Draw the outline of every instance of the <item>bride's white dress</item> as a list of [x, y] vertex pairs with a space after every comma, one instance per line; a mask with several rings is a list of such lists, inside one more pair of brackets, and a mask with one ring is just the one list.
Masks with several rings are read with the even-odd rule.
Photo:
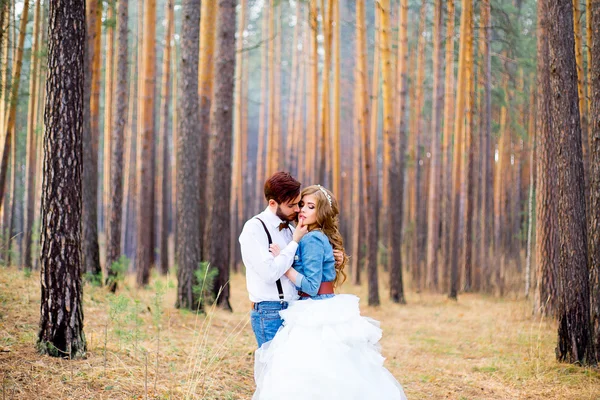
[[338, 400], [367, 400], [371, 399], [384, 400], [404, 400], [406, 397], [401, 386], [393, 376], [383, 365], [383, 359], [378, 345], [382, 332], [377, 321], [360, 315], [358, 296], [343, 294], [327, 299], [297, 301], [279, 313], [285, 322], [273, 340], [264, 344], [255, 354], [255, 377], [257, 388], [252, 400]]

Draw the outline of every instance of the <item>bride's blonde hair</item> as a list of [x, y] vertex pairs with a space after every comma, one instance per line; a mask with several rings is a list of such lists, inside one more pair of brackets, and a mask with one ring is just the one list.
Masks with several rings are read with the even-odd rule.
[[320, 229], [328, 238], [334, 250], [340, 250], [344, 254], [344, 258], [341, 264], [335, 266], [336, 272], [336, 276], [333, 282], [334, 288], [342, 284], [346, 279], [346, 274], [344, 271], [347, 259], [344, 249], [343, 240], [338, 228], [339, 218], [339, 210], [337, 201], [330, 191], [319, 185], [312, 185], [303, 189], [301, 193], [301, 198], [307, 195], [313, 195], [316, 200], [316, 223], [309, 226], [309, 230]]

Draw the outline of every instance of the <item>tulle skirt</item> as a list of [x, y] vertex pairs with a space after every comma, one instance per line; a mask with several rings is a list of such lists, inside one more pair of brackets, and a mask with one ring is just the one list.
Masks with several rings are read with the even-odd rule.
[[255, 377], [257, 388], [252, 400], [338, 400], [366, 400], [370, 399], [385, 400], [406, 400], [402, 387], [393, 376], [383, 365], [384, 359], [381, 354], [378, 342], [383, 335], [378, 322], [372, 319], [360, 316], [358, 297], [351, 295], [338, 295], [329, 299], [296, 301], [287, 309], [279, 312], [285, 323], [273, 340], [264, 344], [255, 354]]

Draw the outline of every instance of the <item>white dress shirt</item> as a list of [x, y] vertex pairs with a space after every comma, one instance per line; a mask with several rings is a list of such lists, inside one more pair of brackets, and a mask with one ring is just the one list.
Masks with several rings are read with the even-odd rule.
[[[264, 301], [279, 301], [279, 296], [276, 284], [277, 279], [281, 279], [282, 287], [285, 301], [292, 301], [298, 298], [296, 286], [283, 274], [292, 266], [298, 244], [292, 240], [294, 227], [286, 228], [279, 232], [279, 224], [283, 221], [267, 207], [264, 211], [247, 221], [244, 226], [239, 238], [241, 249], [242, 260], [246, 268], [246, 282], [250, 300], [256, 303]], [[273, 244], [280, 245], [281, 253], [275, 258], [270, 252], [268, 237], [261, 223], [257, 218], [263, 221], [270, 233]]]

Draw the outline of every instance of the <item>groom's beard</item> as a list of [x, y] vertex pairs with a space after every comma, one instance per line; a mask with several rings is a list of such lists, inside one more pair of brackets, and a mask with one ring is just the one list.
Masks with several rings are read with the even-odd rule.
[[287, 215], [281, 210], [280, 206], [278, 206], [276, 211], [276, 215], [283, 221], [288, 221], [293, 222], [297, 221], [297, 219], [298, 213], [294, 212], [293, 211], [291, 215]]

